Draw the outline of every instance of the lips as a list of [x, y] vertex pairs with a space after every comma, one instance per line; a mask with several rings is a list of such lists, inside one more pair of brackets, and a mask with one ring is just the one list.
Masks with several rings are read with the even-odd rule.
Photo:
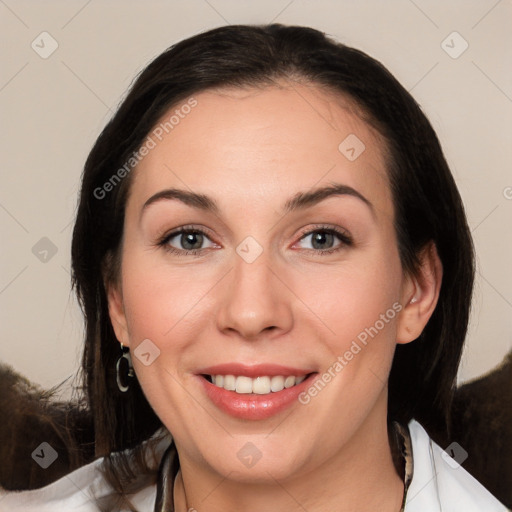
[[264, 364], [249, 366], [238, 364], [225, 364], [202, 369], [196, 374], [206, 395], [214, 405], [226, 413], [236, 418], [252, 420], [262, 420], [277, 414], [297, 402], [298, 395], [309, 385], [316, 372], [306, 368], [294, 368], [271, 364]]

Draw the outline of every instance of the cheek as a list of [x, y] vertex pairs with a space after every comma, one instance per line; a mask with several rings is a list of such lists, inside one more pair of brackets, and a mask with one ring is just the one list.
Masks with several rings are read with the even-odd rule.
[[189, 333], [199, 328], [201, 320], [205, 315], [201, 314], [208, 302], [205, 298], [211, 286], [211, 276], [206, 275], [205, 272], [191, 266], [172, 267], [159, 262], [155, 256], [131, 254], [123, 263], [123, 296], [131, 344], [137, 346], [143, 339], [151, 339], [161, 350], [166, 349], [171, 345], [174, 352], [178, 351]]
[[[333, 267], [320, 269], [311, 272], [298, 277], [295, 284], [298, 297], [304, 301], [318, 317], [330, 333], [329, 339], [340, 349], [378, 322], [377, 327], [392, 336], [392, 329], [397, 311], [393, 307], [400, 297], [401, 268], [398, 259], [375, 255], [374, 257], [365, 257], [348, 262], [337, 269]], [[382, 328], [381, 314], [385, 316], [385, 328]]]

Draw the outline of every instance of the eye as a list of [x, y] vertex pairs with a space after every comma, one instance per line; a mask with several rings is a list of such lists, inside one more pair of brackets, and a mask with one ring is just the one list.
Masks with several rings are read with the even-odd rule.
[[158, 244], [162, 246], [167, 250], [174, 253], [183, 254], [196, 254], [207, 248], [216, 247], [216, 246], [208, 237], [205, 232], [198, 229], [191, 229], [182, 228], [165, 236]]
[[308, 232], [300, 238], [298, 244], [300, 248], [325, 253], [330, 253], [343, 248], [343, 247], [352, 245], [352, 241], [349, 235], [334, 228], [318, 228]]

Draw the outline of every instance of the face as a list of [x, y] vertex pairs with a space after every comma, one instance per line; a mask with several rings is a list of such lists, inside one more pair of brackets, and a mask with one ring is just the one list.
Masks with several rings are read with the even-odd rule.
[[359, 116], [348, 100], [311, 86], [283, 85], [260, 89], [208, 91], [195, 95], [196, 106], [167, 132], [153, 137], [155, 144], [135, 170], [126, 210], [119, 284], [109, 290], [110, 315], [119, 341], [130, 347], [136, 375], [152, 407], [175, 438], [182, 464], [244, 480], [284, 479], [307, 474], [313, 470], [365, 447], [374, 432], [385, 432], [388, 376], [396, 344], [418, 335], [403, 325], [406, 302], [415, 291], [414, 283], [403, 275], [393, 226], [394, 212], [381, 139]]

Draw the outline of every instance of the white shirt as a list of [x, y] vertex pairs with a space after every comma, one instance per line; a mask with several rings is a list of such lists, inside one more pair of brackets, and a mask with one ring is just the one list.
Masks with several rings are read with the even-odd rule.
[[[413, 465], [413, 477], [407, 493], [405, 512], [507, 512], [507, 509], [474, 478], [460, 466], [432, 440], [418, 422], [412, 420], [409, 424], [412, 445]], [[0, 512], [22, 511], [27, 512], [100, 512], [93, 498], [107, 495], [112, 491], [99, 470], [101, 458], [78, 469], [47, 486], [36, 490], [17, 492], [8, 492], [0, 490]], [[139, 512], [153, 512], [156, 493], [156, 485], [152, 485], [131, 496], [130, 501]]]

